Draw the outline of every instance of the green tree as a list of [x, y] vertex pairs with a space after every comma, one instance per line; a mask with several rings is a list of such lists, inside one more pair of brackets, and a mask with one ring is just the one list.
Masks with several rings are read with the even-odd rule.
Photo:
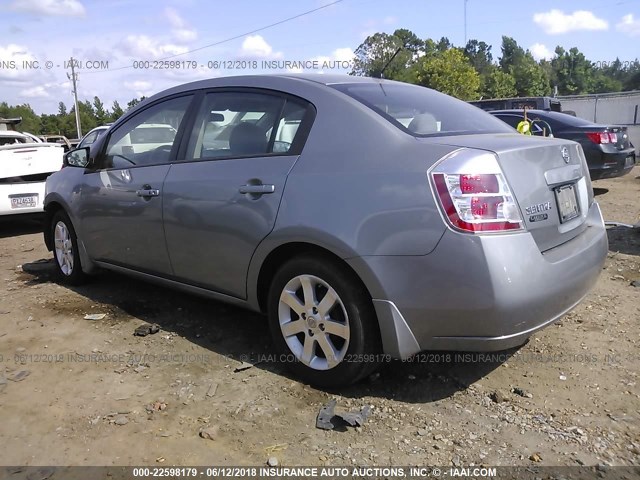
[[551, 60], [552, 72], [552, 85], [557, 86], [560, 94], [567, 95], [589, 93], [593, 84], [594, 76], [592, 63], [575, 47], [566, 52], [561, 46], [557, 46], [555, 50], [556, 56]]
[[475, 40], [469, 40], [466, 45], [463, 52], [470, 62], [473, 67], [482, 75], [494, 72], [493, 59], [491, 51], [492, 47], [483, 41], [479, 41], [474, 39]]
[[514, 77], [510, 74], [505, 72], [494, 66], [493, 66], [487, 74], [482, 77], [481, 91], [480, 92], [483, 98], [504, 98], [513, 97], [517, 95], [516, 83]]
[[522, 49], [512, 37], [502, 36], [502, 56], [500, 59], [499, 64], [503, 72], [511, 74], [515, 80], [516, 91], [518, 96], [540, 96], [550, 94], [549, 80], [548, 76], [544, 69], [535, 60], [529, 51]]
[[105, 110], [103, 102], [95, 95], [93, 103], [93, 109], [95, 113], [96, 122], [100, 125], [104, 125], [106, 123], [109, 116], [107, 111]]
[[40, 118], [35, 113], [29, 104], [24, 104], [13, 106], [9, 106], [5, 101], [0, 104], [0, 118], [15, 118], [20, 117], [22, 120], [18, 127], [18, 130], [26, 131], [31, 133], [38, 134], [40, 131]]
[[[407, 79], [407, 72], [417, 59], [421, 47], [420, 40], [412, 32], [403, 29], [395, 31], [401, 36], [378, 33], [368, 37], [355, 51], [354, 65], [350, 74], [378, 78], [382, 77], [390, 79]], [[410, 42], [405, 49], [404, 41]]]
[[146, 99], [145, 95], [144, 97], [143, 95], [140, 99], [133, 99], [127, 103], [127, 110], [128, 110], [134, 107], [142, 101]]
[[109, 122], [114, 122], [124, 114], [124, 112], [117, 100], [113, 102], [113, 103]]
[[480, 86], [480, 76], [460, 50], [452, 48], [447, 50], [426, 56], [418, 64], [416, 68], [416, 79], [418, 84], [428, 87], [464, 100], [470, 100], [477, 99]]

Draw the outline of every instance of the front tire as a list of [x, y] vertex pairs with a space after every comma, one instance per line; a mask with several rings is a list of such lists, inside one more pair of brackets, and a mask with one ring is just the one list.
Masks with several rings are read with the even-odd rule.
[[369, 295], [355, 274], [334, 260], [322, 257], [300, 256], [289, 261], [280, 268], [273, 278], [268, 298], [268, 313], [271, 332], [281, 360], [297, 375], [310, 384], [325, 387], [336, 387], [354, 383], [375, 370], [381, 343], [375, 312]]
[[76, 233], [68, 216], [64, 211], [60, 210], [54, 214], [50, 225], [53, 242], [53, 251], [56, 268], [58, 278], [65, 283], [73, 285], [80, 285], [86, 281], [86, 276], [82, 270]]

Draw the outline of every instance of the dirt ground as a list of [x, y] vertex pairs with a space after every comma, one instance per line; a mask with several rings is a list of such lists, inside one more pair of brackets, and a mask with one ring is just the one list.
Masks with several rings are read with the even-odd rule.
[[[37, 263], [52, 256], [45, 250], [38, 222], [13, 218], [0, 221], [0, 444], [1, 465], [262, 465], [272, 456], [282, 465], [597, 465], [640, 465], [640, 289], [630, 283], [640, 279], [640, 231], [621, 228], [609, 229], [610, 253], [597, 286], [575, 310], [556, 324], [534, 335], [525, 346], [490, 359], [447, 352], [420, 356], [413, 362], [389, 362], [368, 380], [338, 392], [322, 391], [300, 383], [267, 356], [273, 353], [265, 319], [253, 313], [109, 273], [102, 274], [81, 289], [61, 286], [51, 280], [51, 263]], [[640, 221], [640, 166], [623, 178], [593, 182], [606, 219], [635, 224]], [[328, 431], [315, 428], [318, 409], [333, 397], [344, 410], [357, 410], [370, 404], [373, 413], [362, 427]], [[134, 336], [133, 331], [145, 322], [160, 324], [161, 332], [144, 337]], [[242, 361], [265, 360], [250, 368], [236, 372]], [[84, 319], [86, 314], [106, 314], [99, 320]], [[198, 435], [204, 427], [209, 438]]]

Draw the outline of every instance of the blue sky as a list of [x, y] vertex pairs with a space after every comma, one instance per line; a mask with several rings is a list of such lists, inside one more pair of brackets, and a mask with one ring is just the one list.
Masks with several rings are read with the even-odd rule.
[[[254, 60], [260, 65], [263, 60], [297, 61], [306, 60], [350, 60], [353, 52], [367, 35], [381, 31], [390, 33], [397, 28], [408, 28], [422, 38], [447, 36], [456, 46], [464, 43], [464, 0], [435, 1], [427, 0], [346, 0], [289, 22], [216, 46], [191, 53], [185, 52], [268, 25], [327, 4], [333, 0], [264, 1], [258, 0], [215, 1], [187, 0], [0, 0], [0, 98], [10, 104], [29, 103], [37, 113], [55, 113], [59, 101], [72, 105], [71, 89], [63, 62], [71, 56], [83, 61], [94, 60], [109, 62], [109, 69], [99, 72], [79, 70], [79, 96], [82, 101], [98, 95], [108, 108], [115, 99], [124, 106], [131, 98], [155, 93], [176, 84], [208, 77], [241, 73], [269, 73], [259, 69], [234, 71], [208, 68], [208, 61]], [[493, 44], [494, 59], [499, 58], [501, 35], [511, 36], [538, 58], [552, 55], [555, 46], [577, 47], [593, 61], [634, 60], [640, 53], [640, 0], [604, 1], [600, 0], [515, 2], [511, 0], [467, 0], [467, 36]], [[195, 61], [198, 68], [193, 70], [118, 69], [132, 65], [133, 60], [152, 61], [182, 53], [173, 60]], [[24, 60], [39, 62], [39, 69], [21, 69]], [[15, 60], [17, 69], [1, 63]]]

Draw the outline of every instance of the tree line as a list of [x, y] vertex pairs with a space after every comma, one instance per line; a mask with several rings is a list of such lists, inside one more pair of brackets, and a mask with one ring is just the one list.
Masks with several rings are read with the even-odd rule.
[[[640, 89], [640, 63], [637, 58], [632, 60], [591, 61], [575, 47], [567, 50], [557, 45], [553, 59], [536, 61], [531, 52], [523, 48], [512, 37], [502, 36], [500, 58], [494, 60], [491, 46], [483, 41], [469, 40], [464, 47], [456, 47], [447, 38], [422, 40], [408, 29], [397, 29], [392, 34], [377, 33], [368, 37], [355, 51], [354, 65], [350, 74], [392, 79], [429, 87], [464, 100], [475, 100], [481, 98], [495, 98], [552, 95], [556, 88], [559, 95], [568, 95], [626, 91]], [[21, 130], [37, 134], [60, 134], [72, 138], [76, 138], [75, 113], [73, 106], [69, 111], [63, 102], [59, 103], [58, 113], [37, 115], [28, 103], [11, 107], [3, 101], [0, 105], [0, 118], [22, 117]], [[83, 134], [96, 126], [112, 122], [119, 118], [125, 111], [116, 100], [109, 111], [97, 96], [92, 101], [79, 102], [78, 106]], [[130, 109], [146, 97], [129, 101], [126, 108]]]
[[[68, 110], [64, 102], [59, 102], [57, 114], [45, 114], [37, 115], [29, 104], [11, 106], [6, 102], [0, 102], [0, 118], [10, 118], [21, 117], [22, 121], [17, 130], [33, 133], [37, 135], [50, 135], [54, 134], [63, 135], [69, 138], [75, 138], [77, 134], [76, 130], [75, 107], [73, 106]], [[81, 126], [83, 134], [98, 126], [116, 121], [125, 111], [118, 102], [114, 101], [110, 111], [99, 98], [95, 96], [92, 103], [88, 100], [78, 103], [78, 108]], [[127, 110], [141, 102], [145, 97], [138, 99], [132, 99], [127, 105]]]
[[570, 95], [626, 91], [640, 89], [640, 63], [637, 58], [630, 60], [613, 59], [594, 62], [589, 60], [575, 47], [567, 50], [557, 45], [553, 59], [536, 61], [531, 52], [519, 45], [514, 38], [502, 36], [501, 56], [494, 61], [492, 46], [483, 41], [469, 40], [464, 47], [455, 47], [446, 36], [437, 41], [429, 38], [424, 41], [408, 29], [397, 29], [392, 34], [377, 33], [368, 37], [355, 51], [354, 66], [350, 74], [363, 76], [382, 77], [429, 87], [464, 100], [473, 100], [477, 99], [552, 95], [557, 87], [558, 95]]

